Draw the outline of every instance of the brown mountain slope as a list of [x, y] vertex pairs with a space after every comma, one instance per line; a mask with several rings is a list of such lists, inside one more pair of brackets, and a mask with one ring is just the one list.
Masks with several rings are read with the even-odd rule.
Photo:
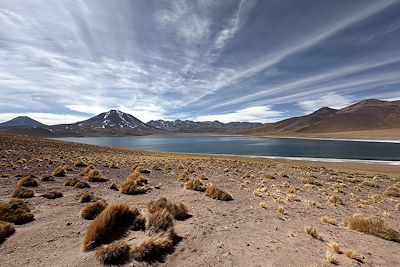
[[305, 116], [292, 118], [275, 123], [269, 124], [251, 131], [250, 133], [263, 134], [296, 133], [331, 133], [338, 132], [361, 131], [385, 129], [393, 129], [400, 128], [400, 101], [385, 101], [370, 99], [372, 100], [365, 100], [345, 108], [338, 110], [327, 108], [320, 109], [315, 112]]

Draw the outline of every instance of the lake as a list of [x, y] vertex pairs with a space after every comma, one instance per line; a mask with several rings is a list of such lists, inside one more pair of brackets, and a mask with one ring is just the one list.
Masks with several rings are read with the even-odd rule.
[[353, 141], [331, 140], [292, 139], [284, 138], [271, 138], [244, 136], [204, 136], [184, 135], [174, 136], [170, 135], [162, 136], [153, 136], [100, 137], [87, 137], [55, 138], [59, 140], [104, 146], [137, 149], [149, 151], [204, 154], [244, 155], [249, 156], [286, 157], [309, 158], [344, 159], [370, 160], [391, 161], [400, 161], [400, 143], [368, 142]]

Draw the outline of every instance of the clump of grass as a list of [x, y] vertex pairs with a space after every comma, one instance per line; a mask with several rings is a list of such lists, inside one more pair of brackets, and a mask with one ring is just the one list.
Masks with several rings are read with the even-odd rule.
[[119, 189], [117, 185], [116, 186], [115, 182], [112, 182], [108, 187], [108, 189], [119, 191]]
[[322, 236], [319, 235], [314, 227], [310, 226], [306, 226], [308, 227], [305, 227], [305, 232], [312, 237], [318, 240], [323, 241], [323, 240]]
[[1, 244], [10, 236], [15, 232], [15, 228], [14, 227], [11, 223], [0, 221], [0, 244]]
[[158, 200], [149, 202], [147, 206], [147, 210], [151, 213], [165, 209], [176, 219], [179, 220], [184, 220], [190, 217], [188, 213], [188, 209], [183, 203], [179, 203], [179, 205], [177, 205], [169, 201], [169, 200], [165, 198], [161, 198]]
[[83, 241], [83, 249], [86, 251], [91, 250], [103, 244], [109, 243], [115, 240], [121, 238], [125, 234], [126, 230], [132, 226], [143, 225], [143, 215], [141, 215], [138, 209], [131, 209], [125, 204], [114, 204], [108, 206], [91, 224], [88, 229], [84, 236]]
[[145, 194], [149, 189], [149, 188], [144, 181], [147, 181], [147, 179], [140, 179], [140, 177], [139, 177], [135, 179], [128, 179], [122, 183], [122, 184], [119, 189], [119, 192], [126, 194], [132, 195]]
[[336, 206], [340, 205], [344, 205], [344, 204], [343, 200], [339, 197], [335, 195], [330, 196], [328, 197], [328, 201], [333, 205]]
[[79, 173], [80, 176], [86, 176], [89, 172], [90, 170], [95, 169], [93, 165], [90, 165], [88, 166]]
[[206, 196], [211, 198], [214, 199], [225, 201], [229, 201], [233, 199], [231, 195], [215, 186], [211, 185], [206, 189], [205, 194]]
[[82, 188], [80, 189], [86, 188], [90, 188], [90, 185], [87, 183], [83, 181], [78, 180], [80, 179], [73, 178], [69, 178], [64, 182], [64, 186], [72, 186], [76, 188]]
[[92, 220], [96, 218], [106, 207], [106, 205], [107, 205], [105, 201], [96, 201], [96, 202], [88, 204], [87, 206], [81, 209], [80, 214], [81, 217], [88, 220]]
[[207, 186], [202, 183], [200, 179], [196, 178], [191, 178], [185, 183], [184, 188], [187, 190], [191, 190], [204, 192], [206, 190]]
[[180, 174], [177, 178], [178, 181], [186, 182], [190, 179], [188, 177], [189, 173], [186, 169], [182, 174]]
[[281, 215], [285, 215], [286, 213], [285, 209], [283, 208], [285, 207], [280, 206], [277, 208], [277, 212]]
[[36, 187], [38, 186], [38, 182], [33, 178], [28, 176], [26, 176], [22, 178], [18, 181], [17, 185], [19, 186], [30, 187]]
[[370, 196], [371, 200], [375, 202], [376, 203], [381, 201], [382, 199], [382, 197], [378, 194], [371, 194]]
[[318, 186], [322, 186], [323, 184], [319, 181], [315, 179], [307, 178], [305, 178], [300, 181], [304, 184], [306, 184]]
[[66, 174], [66, 170], [61, 166], [57, 167], [57, 168], [53, 170], [52, 175], [53, 176], [60, 177], [64, 177]]
[[294, 194], [288, 194], [286, 198], [287, 200], [287, 201], [291, 202], [296, 201], [302, 201]]
[[328, 224], [335, 225], [337, 225], [337, 221], [334, 219], [327, 216], [324, 216], [320, 218], [321, 222]]
[[81, 160], [77, 160], [74, 164], [75, 167], [85, 167], [88, 165], [85, 163]]
[[360, 215], [354, 215], [350, 218], [345, 221], [345, 225], [351, 230], [357, 231], [363, 233], [375, 236], [383, 239], [400, 243], [400, 233], [394, 229], [390, 228], [384, 219], [379, 217], [372, 217]]
[[362, 186], [373, 187], [379, 188], [379, 185], [372, 181], [366, 179], [367, 180], [365, 180], [359, 184]]
[[53, 191], [40, 195], [43, 197], [49, 199], [54, 199], [63, 197], [63, 196], [62, 192]]
[[363, 257], [356, 251], [351, 249], [347, 249], [349, 250], [346, 250], [345, 254], [348, 258], [361, 262], [363, 261]]
[[265, 202], [260, 202], [259, 204], [260, 208], [266, 209], [267, 207], [267, 206]]
[[340, 248], [340, 245], [336, 242], [330, 242], [328, 245], [334, 252], [338, 254], [342, 254], [342, 252]]
[[42, 181], [55, 181], [54, 177], [50, 175], [43, 175], [39, 177], [39, 180]]
[[15, 198], [32, 198], [34, 195], [35, 194], [33, 190], [25, 187], [19, 186], [18, 185], [14, 191], [13, 190], [12, 197]]
[[400, 197], [400, 189], [394, 186], [391, 186], [384, 191], [384, 195], [390, 197]]
[[151, 262], [162, 261], [166, 254], [172, 252], [174, 245], [174, 234], [170, 232], [164, 232], [151, 236], [146, 240], [139, 245], [135, 246], [131, 251], [131, 257], [136, 260], [139, 261]]
[[102, 176], [99, 170], [94, 169], [90, 169], [85, 175], [84, 177], [87, 181], [92, 182], [104, 182], [108, 181], [108, 179], [103, 177]]
[[79, 201], [81, 203], [87, 203], [92, 201], [95, 200], [95, 197], [93, 196], [94, 195], [88, 192], [85, 192], [80, 196]]
[[172, 215], [165, 209], [161, 209], [163, 210], [157, 210], [149, 215], [147, 220], [146, 227], [150, 234], [154, 234], [167, 231], [172, 231], [173, 229], [174, 221]]
[[128, 243], [124, 240], [121, 241], [117, 241], [105, 247], [99, 247], [96, 251], [95, 255], [97, 259], [101, 262], [106, 265], [122, 265], [130, 261], [130, 249], [131, 249]]
[[311, 200], [307, 200], [309, 201], [306, 201], [310, 206], [314, 208], [323, 209], [323, 208], [322, 204], [316, 201]]
[[30, 211], [29, 207], [28, 206], [23, 200], [16, 199], [12, 199], [8, 202], [3, 204], [0, 204], [0, 220], [16, 224], [23, 224], [28, 223], [34, 220], [34, 216]]
[[325, 257], [327, 262], [331, 264], [337, 265], [338, 263], [338, 261], [331, 252], [327, 251], [326, 254], [326, 256]]

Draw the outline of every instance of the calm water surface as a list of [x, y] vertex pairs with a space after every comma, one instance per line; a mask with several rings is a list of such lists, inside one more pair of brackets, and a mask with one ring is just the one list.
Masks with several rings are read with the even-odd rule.
[[129, 136], [127, 137], [93, 137], [71, 138], [56, 138], [59, 140], [105, 146], [137, 149], [149, 151], [186, 153], [213, 154], [220, 154], [262, 156], [289, 157], [324, 158], [347, 159], [379, 160], [394, 161], [400, 161], [400, 143], [364, 142], [349, 141], [293, 139], [238, 136]]

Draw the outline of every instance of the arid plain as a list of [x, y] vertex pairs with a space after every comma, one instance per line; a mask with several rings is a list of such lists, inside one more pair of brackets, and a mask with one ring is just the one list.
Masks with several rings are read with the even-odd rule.
[[169, 154], [118, 149], [7, 135], [0, 135], [0, 220], [9, 221], [0, 223], [0, 257], [2, 266], [98, 266], [115, 263], [128, 266], [300, 266], [400, 266], [400, 232], [400, 166], [353, 163], [333, 163]]

